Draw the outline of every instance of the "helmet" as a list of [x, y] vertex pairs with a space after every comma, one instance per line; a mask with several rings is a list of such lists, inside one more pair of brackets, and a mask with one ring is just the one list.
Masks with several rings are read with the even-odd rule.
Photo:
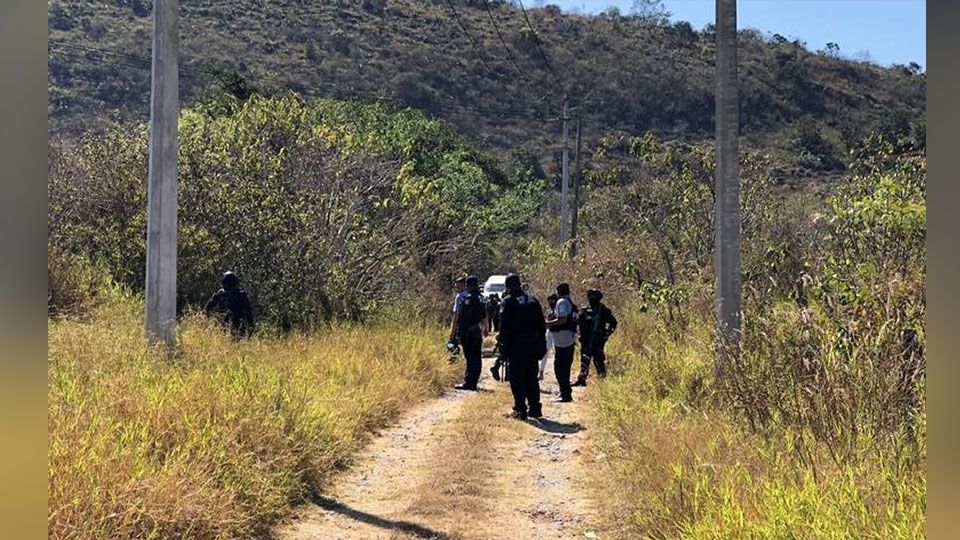
[[221, 284], [225, 287], [235, 287], [239, 285], [239, 279], [233, 271], [227, 271], [222, 274]]

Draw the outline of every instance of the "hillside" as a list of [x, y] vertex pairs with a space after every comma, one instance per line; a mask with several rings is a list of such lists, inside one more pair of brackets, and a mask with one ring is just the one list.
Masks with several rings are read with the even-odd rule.
[[[499, 1], [456, 0], [455, 11], [443, 0], [381, 0], [312, 2], [307, 0], [188, 0], [181, 3], [182, 93], [188, 106], [217, 78], [213, 73], [235, 72], [252, 85], [269, 90], [293, 89], [309, 95], [384, 99], [423, 109], [452, 123], [460, 132], [485, 147], [499, 150], [523, 144], [543, 157], [559, 143], [559, 110], [564, 87], [591, 140], [602, 131], [656, 132], [661, 138], [695, 140], [712, 137], [714, 36], [709, 28], [699, 32], [686, 23], [660, 26], [617, 15], [588, 16], [566, 13], [552, 7], [526, 10], [529, 26], [520, 7]], [[803, 43], [747, 29], [741, 33], [741, 99], [743, 131], [747, 144], [789, 150], [801, 118], [808, 133], [821, 134], [830, 146], [824, 151], [842, 157], [850, 145], [872, 128], [922, 134], [925, 109], [925, 75], [907, 67], [886, 68], [811, 51]], [[51, 133], [74, 133], [123, 118], [146, 119], [149, 98], [150, 0], [50, 0], [49, 118]]]

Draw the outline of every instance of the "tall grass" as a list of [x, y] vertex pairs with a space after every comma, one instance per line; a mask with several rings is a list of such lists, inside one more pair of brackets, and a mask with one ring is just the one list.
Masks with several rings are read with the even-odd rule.
[[[710, 321], [694, 322], [680, 339], [668, 339], [662, 319], [633, 310], [625, 310], [619, 336], [612, 342], [609, 360], [613, 374], [597, 388], [601, 442], [609, 470], [598, 476], [601, 490], [609, 497], [610, 519], [618, 523], [624, 538], [922, 538], [925, 533], [925, 421], [921, 408], [912, 433], [872, 422], [888, 404], [881, 401], [882, 364], [871, 370], [861, 362], [826, 366], [825, 385], [833, 384], [832, 407], [852, 414], [841, 418], [864, 421], [857, 429], [848, 428], [816, 407], [825, 403], [822, 386], [816, 396], [793, 403], [773, 404], [764, 423], [751, 427], [743, 403], [732, 403], [724, 397], [731, 391], [717, 387], [713, 378], [713, 344]], [[775, 348], [744, 351], [745, 392], [784, 399], [783, 389], [799, 385], [795, 372], [774, 373], [794, 359], [803, 359], [802, 349], [781, 336], [776, 339], [778, 358], [771, 357]], [[853, 369], [859, 380], [841, 377], [843, 371]], [[827, 436], [818, 430], [826, 424], [834, 430]]]
[[413, 403], [438, 393], [455, 375], [438, 350], [443, 330], [416, 326], [333, 326], [309, 335], [300, 334], [235, 341], [199, 316], [189, 316], [181, 323], [180, 352], [172, 361], [145, 353], [141, 323], [142, 303], [128, 299], [108, 300], [86, 319], [49, 322], [48, 525], [50, 538], [237, 538], [261, 534], [297, 501], [323, 487], [333, 471], [343, 467], [369, 434]]

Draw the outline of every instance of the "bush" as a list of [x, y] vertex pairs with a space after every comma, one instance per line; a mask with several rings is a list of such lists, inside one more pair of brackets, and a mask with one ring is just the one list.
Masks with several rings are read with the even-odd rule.
[[[609, 288], [621, 322], [608, 354], [611, 377], [597, 385], [605, 485], [610, 501], [610, 516], [629, 537], [673, 538], [782, 537], [922, 537], [924, 533], [926, 433], [925, 406], [925, 157], [914, 152], [912, 141], [893, 142], [874, 135], [853, 156], [849, 175], [828, 199], [812, 209], [803, 201], [782, 202], [770, 197], [765, 180], [751, 187], [751, 178], [763, 171], [762, 161], [742, 161], [744, 324], [740, 359], [716, 379], [709, 258], [696, 259], [694, 246], [709, 243], [709, 217], [698, 218], [695, 210], [707, 207], [713, 198], [693, 190], [692, 178], [710, 178], [689, 159], [677, 174], [648, 167], [634, 181], [619, 165], [594, 172], [596, 178], [614, 178], [588, 194], [597, 206], [597, 216], [621, 215], [643, 200], [646, 220], [661, 224], [661, 238], [636, 233], [629, 221], [599, 220], [583, 243], [590, 249], [576, 270], [624, 267], [649, 276], [664, 275], [650, 259], [674, 253], [689, 266], [670, 287]], [[634, 142], [634, 153], [650, 163], [666, 163], [666, 151], [647, 138]], [[683, 332], [676, 331], [674, 309], [683, 315]], [[681, 208], [659, 213], [660, 206], [673, 204]]]
[[76, 316], [85, 315], [96, 306], [101, 292], [107, 280], [107, 273], [89, 262], [85, 257], [72, 254], [54, 245], [48, 245], [48, 274], [47, 278], [48, 292], [48, 316], [53, 317]]
[[[537, 178], [501, 174], [494, 161], [470, 149], [444, 126], [410, 110], [394, 113], [379, 105], [303, 99], [295, 96], [268, 98], [251, 92], [244, 101], [232, 94], [183, 112], [180, 120], [178, 287], [180, 309], [203, 302], [217, 287], [218, 274], [227, 268], [236, 271], [247, 286], [259, 316], [286, 328], [307, 327], [332, 318], [364, 319], [386, 304], [408, 301], [416, 306], [426, 293], [404, 287], [414, 274], [451, 275], [470, 265], [476, 273], [493, 266], [491, 246], [482, 240], [490, 230], [506, 233], [520, 230], [538, 209], [543, 186]], [[52, 142], [50, 153], [50, 239], [108, 269], [113, 279], [132, 290], [142, 290], [144, 277], [147, 140], [145, 125], [123, 125], [102, 136], [88, 136], [75, 143]]]

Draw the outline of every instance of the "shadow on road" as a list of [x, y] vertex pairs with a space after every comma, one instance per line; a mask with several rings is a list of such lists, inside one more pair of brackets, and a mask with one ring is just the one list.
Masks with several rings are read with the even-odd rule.
[[313, 496], [313, 502], [322, 508], [353, 519], [365, 523], [388, 530], [400, 531], [414, 536], [418, 538], [440, 540], [457, 540], [458, 537], [448, 535], [411, 522], [387, 519], [352, 508], [343, 503], [327, 497], [319, 496]]
[[568, 434], [576, 433], [585, 429], [582, 425], [576, 422], [568, 423], [564, 423], [558, 422], [544, 418], [528, 421], [529, 424], [542, 430], [549, 433]]

